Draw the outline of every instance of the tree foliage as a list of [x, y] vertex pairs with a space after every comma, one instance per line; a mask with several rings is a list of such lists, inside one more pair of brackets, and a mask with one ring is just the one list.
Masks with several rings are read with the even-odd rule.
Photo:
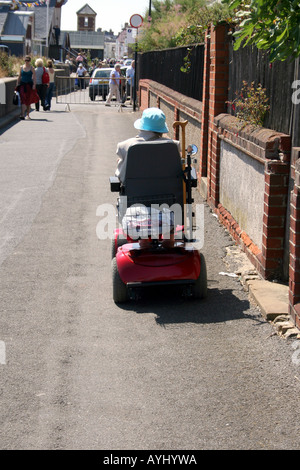
[[258, 49], [266, 50], [270, 52], [270, 61], [281, 60], [285, 60], [289, 58], [297, 58], [300, 54], [300, 0], [222, 0], [224, 4], [228, 5], [233, 15], [233, 21], [236, 25], [236, 30], [234, 34], [236, 41], [234, 46], [235, 50], [248, 44], [255, 44]]
[[229, 20], [229, 9], [218, 3], [217, 3], [210, 6], [204, 5], [199, 8], [189, 12], [186, 18], [185, 25], [174, 35], [177, 46], [184, 46], [203, 42], [205, 37], [205, 32], [210, 24], [217, 24]]
[[9, 56], [8, 54], [4, 52], [0, 52], [0, 78], [8, 77], [12, 77], [18, 75], [20, 68], [20, 67], [23, 63], [23, 58], [20, 58], [13, 55], [14, 56]]
[[145, 15], [145, 19], [141, 31], [141, 38], [139, 41], [139, 50], [144, 51], [180, 46], [186, 46], [203, 42], [204, 40], [205, 31], [210, 23], [216, 23], [228, 18], [229, 14], [229, 10], [227, 6], [218, 3], [210, 6], [206, 0], [154, 0], [151, 13], [151, 22], [148, 22], [148, 15]]

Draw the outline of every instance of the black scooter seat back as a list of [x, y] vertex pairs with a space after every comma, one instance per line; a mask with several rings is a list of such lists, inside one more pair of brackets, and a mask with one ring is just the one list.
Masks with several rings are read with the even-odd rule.
[[169, 205], [177, 203], [183, 208], [183, 174], [180, 154], [176, 142], [165, 140], [154, 141], [138, 143], [131, 146], [128, 151], [126, 168], [123, 195], [127, 196], [127, 206], [138, 203], [148, 206], [155, 203], [160, 205], [164, 203]]

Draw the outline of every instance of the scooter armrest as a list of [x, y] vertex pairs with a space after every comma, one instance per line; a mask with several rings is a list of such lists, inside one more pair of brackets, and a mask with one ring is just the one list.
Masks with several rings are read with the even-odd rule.
[[114, 176], [113, 176], [111, 177], [110, 178], [110, 188], [111, 192], [118, 192], [120, 191], [121, 183], [118, 177]]

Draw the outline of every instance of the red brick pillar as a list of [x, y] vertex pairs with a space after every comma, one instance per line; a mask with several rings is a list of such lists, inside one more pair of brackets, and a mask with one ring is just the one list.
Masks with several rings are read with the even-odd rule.
[[217, 27], [211, 26], [210, 31], [210, 61], [209, 84], [208, 130], [207, 155], [207, 201], [212, 207], [217, 207], [219, 202], [219, 170], [220, 144], [217, 133], [217, 128], [214, 122], [214, 117], [225, 112], [227, 107], [226, 102], [228, 98], [228, 82], [229, 60], [228, 33], [228, 29], [227, 25], [218, 25]]
[[294, 177], [294, 187], [291, 195], [290, 210], [290, 253], [289, 276], [289, 312], [295, 324], [300, 328], [300, 148], [295, 148], [294, 147], [292, 157], [292, 177]]
[[202, 104], [202, 113], [201, 134], [199, 166], [199, 175], [200, 179], [207, 176], [207, 165], [208, 143], [208, 137], [209, 115], [209, 97], [210, 65], [210, 27], [206, 32], [205, 38], [204, 61], [203, 83]]
[[[283, 266], [286, 217], [290, 166], [289, 159], [290, 161], [289, 148], [285, 154], [285, 161], [280, 161], [271, 160], [266, 162], [265, 167], [265, 182], [264, 207], [262, 245], [261, 262], [262, 274], [265, 279], [281, 278]], [[290, 140], [289, 135], [287, 143], [289, 146]]]

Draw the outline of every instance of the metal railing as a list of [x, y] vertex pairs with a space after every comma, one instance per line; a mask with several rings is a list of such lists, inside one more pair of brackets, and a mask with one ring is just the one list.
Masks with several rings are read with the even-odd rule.
[[[68, 105], [73, 104], [105, 104], [109, 91], [109, 79], [99, 79], [97, 85], [90, 83], [91, 79], [90, 77], [84, 77], [80, 78], [74, 77], [56, 76], [56, 103]], [[122, 103], [132, 104], [132, 97], [133, 95], [132, 88], [125, 77], [121, 77], [120, 94]], [[113, 98], [112, 103], [120, 104]]]

